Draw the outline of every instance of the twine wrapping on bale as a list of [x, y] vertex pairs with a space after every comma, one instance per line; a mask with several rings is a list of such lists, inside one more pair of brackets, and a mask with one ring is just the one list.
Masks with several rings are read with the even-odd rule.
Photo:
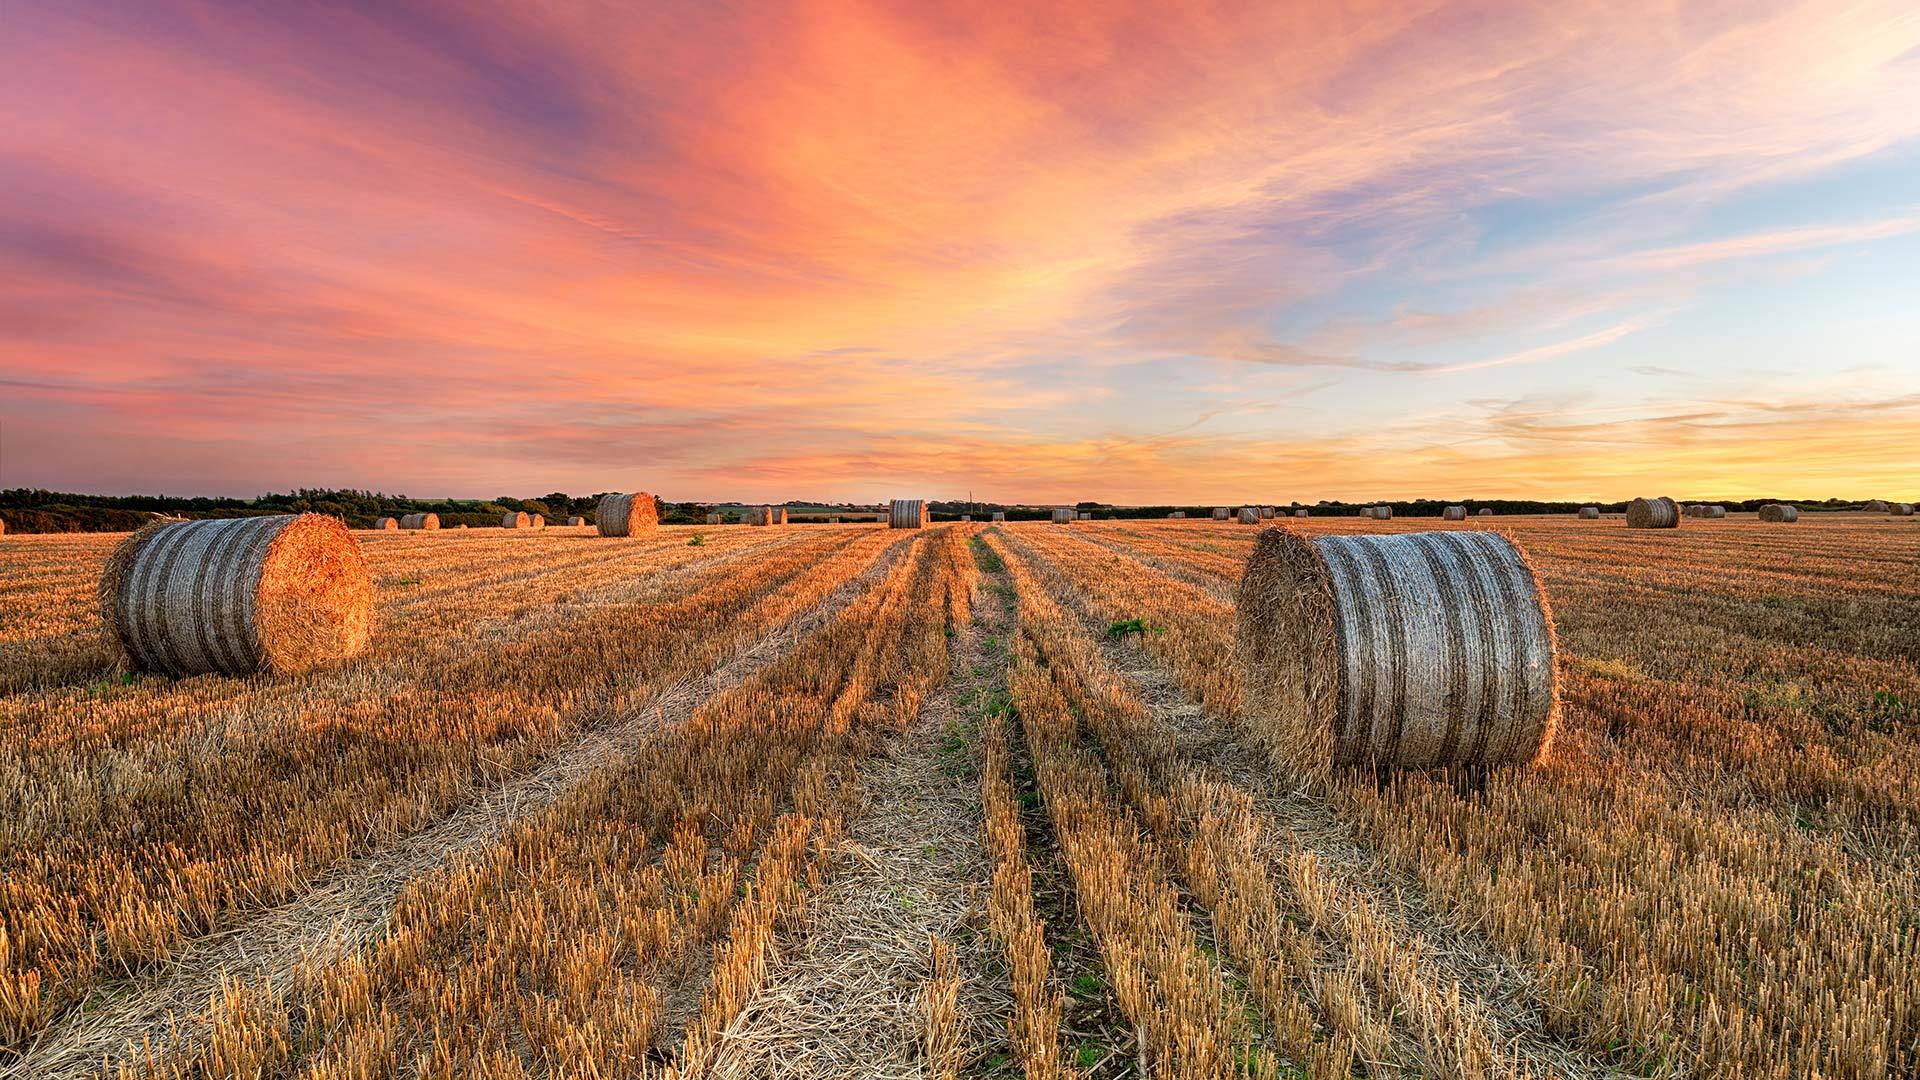
[[1598, 507], [1592, 506], [1588, 506], [1580, 509], [1577, 513], [1577, 518], [1585, 520], [1598, 519], [1601, 515]]
[[1445, 520], [1465, 520], [1467, 513], [1466, 508], [1461, 505], [1451, 505], [1443, 509], [1442, 518]]
[[381, 517], [375, 521], [374, 529], [381, 531], [395, 531], [400, 528], [400, 524], [394, 517]]
[[509, 512], [503, 516], [501, 524], [503, 528], [511, 529], [526, 528], [530, 527], [530, 518], [525, 512]]
[[1678, 528], [1680, 520], [1680, 509], [1673, 499], [1666, 497], [1650, 498], [1636, 498], [1628, 505], [1626, 514], [1628, 528], [1657, 529]]
[[1895, 516], [1915, 516], [1915, 508], [1914, 504], [1908, 503], [1895, 503], [1889, 504], [1887, 512]]
[[1763, 522], [1786, 523], [1796, 522], [1799, 518], [1799, 512], [1796, 506], [1786, 504], [1767, 504], [1760, 507], [1758, 511], [1758, 519]]
[[1211, 516], [1213, 520], [1225, 521], [1230, 519], [1229, 507], [1216, 507], [1212, 509]]
[[122, 541], [107, 562], [97, 591], [102, 614], [135, 669], [169, 675], [295, 673], [358, 654], [371, 635], [373, 582], [358, 543], [338, 519], [314, 514], [152, 523]]
[[415, 513], [404, 515], [399, 523], [402, 528], [410, 530], [437, 530], [441, 527], [438, 515], [434, 513]]
[[1238, 517], [1238, 523], [1245, 524], [1259, 524], [1258, 508], [1250, 507], [1240, 509]]
[[1262, 531], [1238, 589], [1236, 646], [1243, 679], [1243, 715], [1281, 760], [1316, 776], [1337, 765], [1372, 763], [1407, 768], [1534, 763], [1544, 756], [1558, 721], [1556, 645], [1550, 609], [1536, 573], [1517, 544], [1495, 533], [1478, 531], [1308, 537], [1289, 528]]
[[645, 492], [615, 493], [603, 496], [596, 509], [595, 519], [598, 535], [605, 537], [630, 537], [652, 532], [657, 526], [657, 506], [653, 496]]
[[921, 499], [893, 499], [890, 504], [889, 529], [922, 529], [929, 521], [927, 503]]

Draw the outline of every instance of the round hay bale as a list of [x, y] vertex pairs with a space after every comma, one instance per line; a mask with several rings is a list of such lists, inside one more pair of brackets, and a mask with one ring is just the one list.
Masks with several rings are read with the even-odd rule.
[[97, 591], [102, 614], [134, 668], [179, 677], [203, 674], [293, 674], [355, 655], [365, 646], [372, 628], [373, 583], [359, 545], [341, 522], [321, 514], [156, 522], [124, 539], [108, 560]]
[[718, 512], [710, 512], [705, 515], [705, 523], [709, 525], [718, 525], [722, 524], [722, 515]]
[[1626, 514], [1628, 528], [1657, 529], [1678, 528], [1680, 519], [1679, 506], [1669, 497], [1636, 498], [1628, 505]]
[[1494, 516], [1494, 511], [1490, 508], [1481, 508], [1476, 512], [1476, 516]]
[[573, 515], [567, 518], [566, 523], [567, 527], [581, 527], [587, 524], [585, 516]]
[[1540, 760], [1551, 741], [1559, 716], [1553, 623], [1545, 594], [1524, 552], [1507, 537], [1485, 531], [1329, 536], [1317, 540], [1284, 527], [1260, 533], [1237, 597], [1236, 649], [1243, 677], [1244, 717], [1282, 759], [1315, 776], [1332, 766], [1369, 763], [1413, 769], [1457, 765], [1529, 764]]
[[1601, 516], [1599, 508], [1591, 505], [1580, 509], [1577, 513], [1578, 518], [1584, 520], [1590, 520], [1597, 519]]
[[1296, 518], [1306, 518], [1310, 516], [1310, 511], [1306, 508], [1299, 508], [1294, 511], [1293, 516]]
[[1258, 508], [1260, 520], [1272, 520], [1275, 516], [1275, 511], [1273, 507], [1269, 506], [1262, 506]]
[[416, 513], [404, 515], [399, 523], [403, 529], [414, 530], [438, 530], [441, 526], [439, 516], [434, 513]]
[[1894, 503], [1889, 504], [1887, 512], [1894, 516], [1901, 516], [1903, 517], [1914, 516], [1915, 512], [1915, 508], [1914, 504], [1908, 503]]
[[926, 501], [921, 499], [895, 499], [890, 502], [889, 521], [889, 529], [921, 529], [928, 523], [929, 515]]
[[536, 513], [530, 515], [529, 527], [535, 529], [544, 529], [547, 524], [545, 517], [541, 514]]
[[1796, 522], [1799, 518], [1799, 512], [1797, 507], [1787, 504], [1767, 504], [1760, 507], [1758, 511], [1758, 519], [1763, 522], [1788, 523]]
[[1876, 499], [1866, 502], [1862, 508], [1865, 512], [1884, 513], [1890, 512], [1890, 504], [1883, 500]]
[[785, 506], [771, 508], [771, 518], [772, 524], [777, 525], [784, 526], [788, 524], [788, 510]]
[[1372, 516], [1378, 520], [1390, 520], [1393, 515], [1393, 511], [1391, 507], [1386, 505], [1380, 505], [1373, 508]]
[[657, 506], [653, 496], [645, 492], [607, 494], [596, 507], [595, 521], [598, 535], [605, 537], [628, 537], [653, 532], [657, 525]]
[[1222, 521], [1229, 520], [1230, 517], [1229, 508], [1225, 507], [1214, 507], [1211, 512], [1212, 519]]
[[382, 517], [377, 519], [373, 527], [375, 530], [384, 531], [396, 531], [401, 527], [399, 522], [394, 517]]
[[1260, 520], [1257, 507], [1245, 507], [1240, 510], [1238, 516], [1238, 523], [1245, 524], [1258, 524]]
[[996, 511], [992, 513], [991, 521], [995, 523], [1003, 523], [1007, 520], [1005, 511]]
[[1081, 521], [1088, 521], [1092, 520], [1092, 513], [1089, 511], [1079, 511], [1077, 519]]
[[1173, 511], [1168, 513], [1167, 517], [1170, 519], [1184, 519], [1188, 516], [1185, 511]]
[[1442, 515], [1443, 520], [1465, 520], [1467, 513], [1466, 508], [1461, 505], [1452, 505], [1444, 508]]
[[510, 512], [502, 516], [502, 528], [513, 529], [522, 529], [530, 527], [530, 518], [525, 512]]

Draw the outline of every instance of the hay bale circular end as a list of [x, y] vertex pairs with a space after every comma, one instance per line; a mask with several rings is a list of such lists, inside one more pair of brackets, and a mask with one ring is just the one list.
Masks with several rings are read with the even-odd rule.
[[1626, 514], [1628, 528], [1658, 529], [1678, 528], [1681, 512], [1677, 503], [1669, 497], [1636, 498], [1628, 506]]
[[342, 522], [321, 514], [153, 523], [130, 535], [110, 556], [97, 591], [103, 618], [135, 669], [180, 677], [202, 674], [293, 674], [350, 657], [362, 651], [372, 632], [373, 582], [360, 547]]
[[1555, 644], [1550, 607], [1534, 570], [1519, 547], [1501, 535], [1480, 531], [1309, 537], [1285, 527], [1261, 532], [1243, 577], [1237, 600], [1236, 648], [1243, 682], [1245, 719], [1282, 760], [1312, 775], [1338, 765], [1371, 764], [1407, 768], [1535, 763], [1544, 755], [1559, 721]]
[[434, 513], [416, 513], [403, 516], [399, 525], [404, 529], [413, 530], [437, 530], [441, 527], [438, 515]]
[[380, 531], [396, 531], [401, 527], [399, 521], [392, 517], [382, 517], [377, 519], [374, 525], [374, 529]]
[[654, 531], [657, 525], [657, 506], [653, 496], [645, 492], [609, 494], [603, 497], [596, 508], [595, 523], [600, 537], [628, 537]]
[[503, 515], [501, 524], [503, 528], [512, 529], [522, 529], [530, 527], [530, 516], [523, 512], [510, 512]]

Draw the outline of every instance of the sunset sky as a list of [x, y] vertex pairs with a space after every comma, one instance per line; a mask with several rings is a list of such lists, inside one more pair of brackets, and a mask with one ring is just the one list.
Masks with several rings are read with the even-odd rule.
[[644, 488], [676, 499], [951, 497], [1138, 502], [1420, 497], [1920, 497], [1920, 4], [1861, 2], [1322, 4], [973, 3], [615, 4], [0, 3], [0, 487], [247, 496], [304, 485], [471, 497]]

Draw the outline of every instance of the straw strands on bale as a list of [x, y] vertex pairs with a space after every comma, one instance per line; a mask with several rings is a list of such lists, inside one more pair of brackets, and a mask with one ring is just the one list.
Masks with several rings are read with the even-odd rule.
[[381, 517], [375, 521], [374, 529], [382, 531], [394, 531], [400, 528], [399, 522], [394, 517]]
[[1760, 507], [1758, 511], [1758, 519], [1763, 522], [1786, 523], [1796, 522], [1799, 518], [1799, 512], [1796, 506], [1786, 504], [1767, 504]]
[[512, 529], [530, 528], [530, 520], [529, 515], [523, 512], [509, 512], [503, 516], [501, 524], [503, 528]]
[[1075, 511], [1069, 508], [1054, 508], [1051, 512], [1051, 521], [1055, 523], [1061, 523], [1070, 522], [1076, 520], [1076, 515]]
[[1588, 506], [1580, 509], [1577, 513], [1578, 519], [1588, 520], [1597, 519], [1601, 516], [1600, 511], [1597, 506]]
[[596, 509], [595, 519], [598, 535], [605, 537], [629, 537], [653, 532], [657, 524], [657, 506], [653, 496], [645, 492], [607, 494], [602, 497]]
[[1315, 775], [1334, 765], [1373, 763], [1409, 768], [1533, 763], [1543, 756], [1558, 720], [1554, 630], [1545, 594], [1525, 554], [1505, 536], [1481, 531], [1307, 537], [1288, 528], [1262, 532], [1239, 587], [1236, 641], [1244, 685], [1244, 715], [1282, 760]]
[[428, 531], [440, 529], [441, 525], [437, 513], [415, 513], [405, 515], [401, 518], [400, 523], [401, 528], [411, 530], [424, 530]]
[[357, 654], [371, 636], [373, 581], [359, 546], [342, 523], [326, 515], [306, 514], [152, 523], [126, 538], [109, 558], [97, 590], [102, 614], [134, 668], [166, 675], [295, 673]]
[[1246, 507], [1239, 510], [1238, 522], [1242, 524], [1258, 524], [1260, 520], [1257, 507]]
[[922, 499], [893, 499], [890, 504], [889, 521], [889, 529], [918, 529], [924, 527], [929, 521], [927, 502]]
[[1465, 520], [1467, 513], [1466, 508], [1461, 505], [1452, 505], [1444, 508], [1442, 515], [1443, 520]]
[[1659, 529], [1678, 528], [1680, 520], [1680, 509], [1673, 499], [1666, 497], [1651, 498], [1636, 498], [1627, 507], [1626, 515], [1628, 528]]

